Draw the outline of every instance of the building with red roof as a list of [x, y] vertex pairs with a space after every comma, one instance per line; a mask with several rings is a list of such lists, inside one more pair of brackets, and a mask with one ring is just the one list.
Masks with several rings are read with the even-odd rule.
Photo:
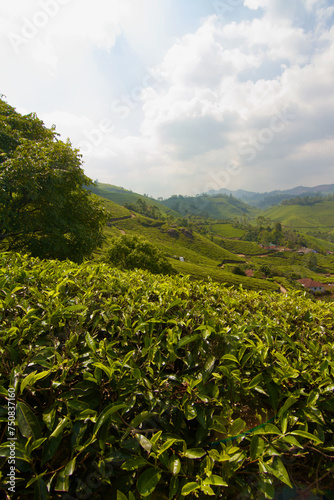
[[324, 284], [320, 283], [315, 281], [310, 278], [302, 278], [304, 279], [299, 279], [298, 282], [302, 285], [308, 290], [312, 292], [323, 292], [325, 291], [325, 287]]

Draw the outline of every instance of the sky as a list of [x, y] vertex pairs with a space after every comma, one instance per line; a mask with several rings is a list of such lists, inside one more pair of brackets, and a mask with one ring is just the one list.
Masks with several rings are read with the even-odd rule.
[[334, 183], [334, 0], [93, 0], [0, 0], [0, 40], [1, 80], [0, 91], [8, 103], [24, 114], [35, 112], [49, 128], [53, 123], [62, 140], [69, 138], [73, 146], [81, 150], [84, 172], [93, 179], [156, 197], [167, 197], [174, 194], [191, 195], [222, 189], [241, 189], [260, 192]]

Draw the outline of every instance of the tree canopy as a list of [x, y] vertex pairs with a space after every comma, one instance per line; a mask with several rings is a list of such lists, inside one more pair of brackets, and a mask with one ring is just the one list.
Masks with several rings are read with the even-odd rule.
[[106, 260], [110, 263], [122, 269], [144, 269], [156, 274], [172, 274], [174, 271], [171, 265], [159, 249], [145, 239], [134, 236], [123, 235], [123, 236], [114, 239], [111, 246], [108, 250]]
[[103, 208], [83, 186], [92, 184], [92, 180], [85, 175], [82, 166], [82, 160], [78, 150], [72, 148], [71, 143], [59, 140], [54, 128], [49, 129], [33, 114], [23, 116], [18, 113], [2, 99], [0, 99], [0, 245], [3, 250], [24, 250], [35, 256], [46, 258], [70, 259], [80, 263], [85, 256], [89, 256], [96, 247], [102, 244], [103, 238], [102, 228], [105, 222], [105, 216]]

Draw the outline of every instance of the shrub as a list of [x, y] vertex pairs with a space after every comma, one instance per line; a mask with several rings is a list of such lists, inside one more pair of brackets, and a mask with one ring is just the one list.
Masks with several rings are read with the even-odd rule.
[[167, 259], [158, 248], [145, 239], [135, 236], [124, 235], [114, 239], [110, 248], [107, 250], [106, 261], [122, 269], [127, 269], [131, 270], [136, 269], [144, 269], [156, 274], [172, 274], [174, 271]]
[[232, 273], [234, 274], [242, 276], [246, 276], [246, 274], [239, 266], [235, 266], [234, 268], [233, 266]]
[[158, 499], [205, 498], [209, 496], [224, 500], [293, 497], [324, 492], [333, 486], [334, 415], [334, 342], [332, 305], [309, 300], [300, 291], [282, 295], [227, 289], [213, 283], [192, 283], [186, 278], [156, 276], [145, 271], [121, 271], [102, 264], [41, 261], [14, 255], [0, 255], [0, 381], [1, 402], [0, 489], [7, 490], [10, 452], [5, 432], [11, 402], [16, 399], [16, 494], [10, 497], [19, 500], [74, 500], [80, 498], [130, 500], [145, 498]]

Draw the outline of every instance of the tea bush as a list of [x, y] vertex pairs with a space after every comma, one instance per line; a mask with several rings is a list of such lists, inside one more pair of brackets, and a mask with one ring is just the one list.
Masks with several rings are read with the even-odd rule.
[[283, 295], [221, 287], [215, 283], [191, 282], [185, 277], [166, 277], [153, 275], [146, 271], [121, 271], [104, 264], [45, 261], [8, 253], [0, 256], [0, 344], [1, 442], [0, 449], [1, 487], [7, 489], [9, 447], [6, 433], [8, 388], [15, 387], [17, 424], [16, 459], [16, 494], [11, 498], [26, 499], [164, 499], [200, 498], [243, 499], [273, 498], [279, 494], [330, 494], [334, 481], [334, 379], [334, 337], [332, 304], [310, 301], [301, 291]]

